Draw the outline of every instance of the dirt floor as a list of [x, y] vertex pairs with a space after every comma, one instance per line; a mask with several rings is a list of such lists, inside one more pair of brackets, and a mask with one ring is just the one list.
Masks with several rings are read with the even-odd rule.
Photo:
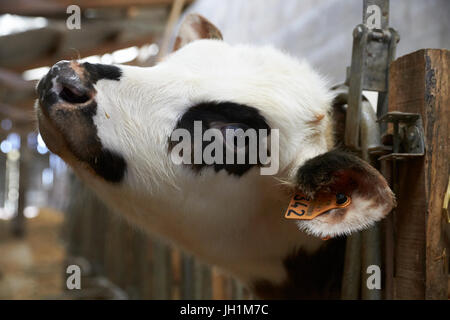
[[26, 220], [26, 236], [22, 239], [13, 238], [10, 231], [10, 221], [0, 220], [0, 299], [52, 299], [57, 298], [61, 295], [63, 286], [63, 270], [64, 248], [60, 239], [60, 235], [61, 225], [63, 221], [63, 215], [59, 212], [49, 209], [41, 209], [39, 215], [34, 218]]

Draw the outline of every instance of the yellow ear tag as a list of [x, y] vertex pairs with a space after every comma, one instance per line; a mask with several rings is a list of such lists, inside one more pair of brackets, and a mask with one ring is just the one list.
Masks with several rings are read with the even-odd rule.
[[337, 200], [337, 196], [334, 194], [328, 193], [317, 194], [313, 200], [310, 199], [301, 193], [297, 192], [293, 196], [290, 201], [288, 208], [286, 209], [285, 216], [286, 219], [303, 220], [311, 220], [324, 213], [332, 209], [339, 208], [344, 208], [351, 204], [351, 198], [347, 196], [341, 194], [341, 198], [338, 204]]

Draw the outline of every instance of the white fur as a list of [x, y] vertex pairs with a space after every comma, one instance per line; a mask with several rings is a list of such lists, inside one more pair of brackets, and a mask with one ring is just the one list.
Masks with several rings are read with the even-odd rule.
[[[362, 230], [371, 227], [376, 222], [382, 219], [391, 208], [386, 205], [379, 204], [375, 205], [374, 200], [370, 199], [365, 199], [361, 197], [355, 196], [353, 201], [348, 209], [332, 209], [324, 215], [318, 217], [312, 220], [306, 221], [298, 221], [297, 223], [300, 229], [308, 233], [318, 237], [333, 237], [341, 235], [348, 235], [354, 232]], [[340, 223], [330, 223], [329, 216], [337, 214], [341, 210], [348, 210], [343, 219]]]
[[[321, 240], [299, 231], [296, 224], [283, 218], [283, 212], [289, 202], [290, 192], [280, 181], [293, 181], [293, 174], [304, 161], [327, 151], [331, 147], [327, 132], [331, 124], [328, 113], [332, 97], [324, 80], [306, 62], [300, 62], [269, 47], [231, 46], [220, 40], [199, 40], [187, 45], [156, 66], [149, 68], [122, 66], [123, 74], [120, 81], [100, 80], [96, 85], [98, 110], [94, 119], [100, 140], [105, 147], [121, 154], [127, 162], [125, 181], [119, 185], [108, 184], [79, 168], [75, 168], [109, 204], [124, 212], [126, 217], [146, 230], [155, 233], [192, 252], [209, 262], [219, 265], [244, 281], [262, 278], [278, 283], [285, 278], [282, 259], [300, 246], [311, 253], [323, 244]], [[275, 176], [261, 176], [256, 167], [240, 177], [206, 168], [197, 175], [189, 168], [172, 164], [168, 151], [168, 139], [178, 120], [189, 107], [204, 101], [230, 101], [258, 108], [271, 128], [280, 129], [280, 172]], [[369, 212], [363, 217], [356, 216], [346, 222], [349, 230], [357, 225], [366, 225], [380, 217], [377, 212]], [[342, 233], [338, 227], [310, 224], [305, 230], [317, 235]], [[353, 205], [363, 209], [369, 204], [356, 201]], [[324, 119], [316, 121], [322, 114]]]

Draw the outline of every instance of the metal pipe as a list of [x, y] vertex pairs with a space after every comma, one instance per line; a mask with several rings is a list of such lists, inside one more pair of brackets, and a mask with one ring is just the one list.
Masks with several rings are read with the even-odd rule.
[[[381, 268], [382, 263], [381, 252], [381, 234], [380, 227], [377, 225], [372, 228], [361, 233], [353, 235], [347, 238], [344, 270], [341, 294], [341, 299], [357, 299], [361, 290], [361, 297], [364, 299], [381, 299], [382, 295], [381, 290], [375, 289], [370, 290], [366, 285], [367, 277], [367, 267], [371, 265], [376, 265]], [[369, 153], [369, 149], [380, 146], [380, 130], [375, 111], [368, 100], [361, 100], [361, 107], [360, 130], [361, 156], [365, 161], [374, 164]], [[348, 98], [348, 88], [341, 86], [336, 88], [337, 94], [335, 102], [342, 104], [349, 109], [344, 105]]]
[[345, 253], [344, 270], [342, 280], [341, 299], [346, 300], [355, 300], [359, 298], [360, 279], [361, 261], [361, 233], [356, 233], [352, 235], [347, 237]]
[[[361, 292], [361, 298], [368, 300], [378, 300], [382, 298], [381, 289], [374, 288], [370, 289], [367, 284], [367, 278], [371, 275], [367, 273], [367, 268], [372, 265], [378, 266], [381, 270], [382, 265], [381, 248], [381, 232], [378, 222], [375, 226], [361, 233], [361, 277], [362, 281]], [[376, 163], [371, 159], [368, 149], [380, 146], [380, 131], [375, 112], [369, 101], [363, 101], [361, 112], [360, 126], [362, 158], [373, 165]]]

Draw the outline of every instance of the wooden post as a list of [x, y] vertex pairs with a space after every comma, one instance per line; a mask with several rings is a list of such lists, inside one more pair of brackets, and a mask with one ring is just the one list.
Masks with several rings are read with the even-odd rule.
[[184, 8], [185, 0], [175, 0], [173, 3], [165, 29], [164, 34], [162, 38], [158, 55], [157, 61], [161, 61], [169, 52], [170, 40], [176, 24], [180, 17]]
[[228, 286], [228, 281], [229, 279], [216, 267], [212, 267], [212, 284], [211, 282], [212, 290], [212, 299], [215, 300], [225, 300], [231, 298], [229, 297]]
[[399, 58], [391, 64], [389, 83], [389, 110], [416, 113], [422, 115], [426, 147], [425, 157], [398, 163], [398, 171], [393, 178], [398, 184], [398, 206], [395, 212], [394, 222], [396, 231], [394, 289], [394, 299], [447, 299], [447, 259], [445, 255], [444, 229], [446, 222], [444, 218], [442, 207], [449, 177], [449, 148], [450, 144], [449, 119], [450, 104], [449, 97], [449, 69], [450, 55], [449, 50], [423, 49]]
[[152, 285], [152, 295], [153, 299], [169, 299], [173, 296], [171, 291], [172, 287], [171, 282], [172, 282], [171, 263], [171, 253], [170, 249], [167, 245], [157, 238], [152, 238], [152, 253], [153, 255], [152, 260], [153, 264]]
[[171, 289], [172, 293], [170, 298], [174, 300], [185, 299], [182, 292], [183, 288], [182, 286], [184, 281], [183, 268], [183, 258], [184, 260], [183, 254], [180, 249], [176, 248], [171, 248], [170, 252], [171, 260], [171, 270], [172, 284], [171, 282], [172, 287]]
[[26, 193], [28, 186], [28, 163], [30, 156], [28, 152], [27, 142], [25, 134], [21, 134], [21, 141], [19, 161], [19, 180], [18, 201], [17, 210], [16, 214], [12, 220], [12, 232], [14, 236], [20, 238], [24, 237], [25, 233], [25, 228], [26, 220], [24, 215], [24, 211], [26, 203]]

